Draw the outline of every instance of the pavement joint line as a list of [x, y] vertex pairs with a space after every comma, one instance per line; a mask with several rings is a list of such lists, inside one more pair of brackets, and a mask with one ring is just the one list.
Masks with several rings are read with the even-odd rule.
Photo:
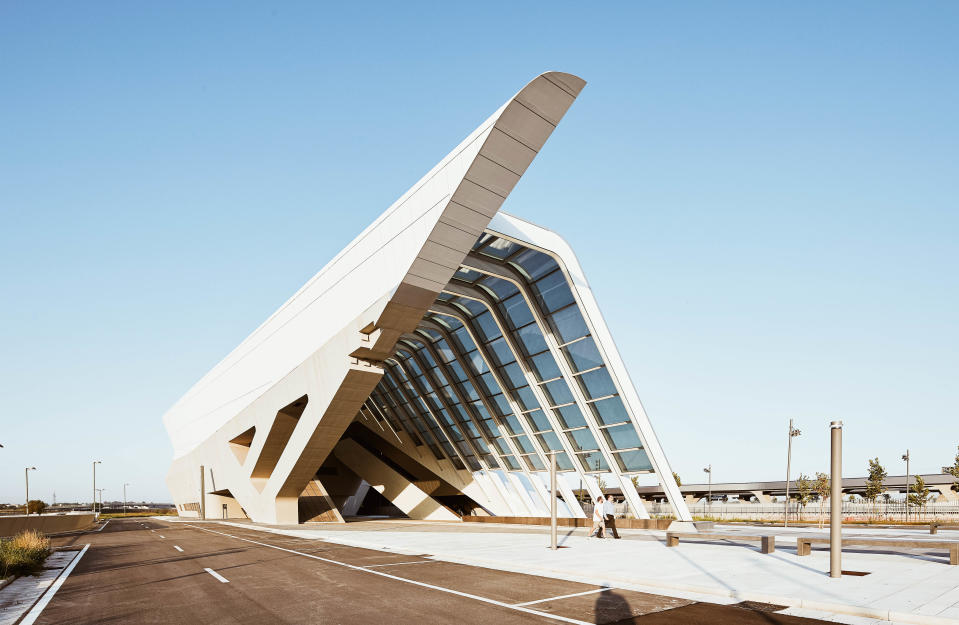
[[435, 563], [439, 561], [433, 560], [422, 560], [420, 561], [412, 561], [393, 563], [376, 564], [370, 565], [365, 565], [368, 567], [366, 568], [377, 567], [393, 566], [414, 564], [431, 563]]
[[229, 581], [215, 571], [209, 568], [204, 568], [205, 571], [222, 583], [228, 583]]
[[20, 622], [20, 625], [32, 625], [46, 607], [90, 546], [89, 542], [84, 547], [56, 579], [50, 588], [44, 593], [40, 599]]
[[184, 551], [180, 546], [176, 545], [174, 545], [174, 548], [180, 552], [182, 552]]
[[517, 606], [524, 606], [547, 602], [551, 601], [597, 593], [612, 590], [607, 586], [595, 589], [563, 595], [550, 597], [542, 599], [513, 604]]
[[543, 617], [552, 620], [579, 625], [594, 625], [588, 622], [552, 614], [521, 606], [513, 605], [493, 599], [400, 577], [379, 571], [334, 560], [240, 537], [188, 524], [189, 527], [232, 538], [238, 540], [282, 551], [368, 573], [410, 584], [476, 600], [482, 602], [518, 611]]

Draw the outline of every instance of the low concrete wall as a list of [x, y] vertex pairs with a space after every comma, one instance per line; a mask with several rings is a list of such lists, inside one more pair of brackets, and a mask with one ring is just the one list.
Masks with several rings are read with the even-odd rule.
[[46, 515], [14, 516], [0, 516], [0, 537], [12, 536], [24, 530], [36, 530], [46, 534], [50, 534], [84, 529], [93, 525], [95, 518], [93, 513], [86, 514]]
[[[503, 524], [550, 525], [550, 519], [546, 517], [517, 517], [495, 516], [464, 516], [461, 521], [465, 522]], [[617, 518], [615, 522], [618, 529], [667, 529], [673, 520], [668, 519], [633, 519]], [[558, 527], [591, 527], [591, 519], [579, 518], [557, 518]]]

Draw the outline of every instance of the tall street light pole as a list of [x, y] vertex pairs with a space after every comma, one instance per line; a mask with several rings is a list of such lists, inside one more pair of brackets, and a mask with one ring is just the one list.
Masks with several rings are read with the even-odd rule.
[[905, 520], [907, 524], [909, 520], [909, 508], [910, 504], [909, 497], [911, 485], [910, 482], [910, 453], [908, 448], [906, 452], [901, 458], [906, 462], [907, 475], [906, 476], [906, 483], [907, 487], [906, 492]]
[[25, 514], [29, 516], [29, 471], [32, 470], [36, 471], [36, 467], [26, 467], [25, 470], [25, 475], [26, 497]]
[[793, 418], [789, 420], [788, 438], [787, 463], [786, 486], [784, 520], [784, 527], [788, 527], [788, 517], [790, 498], [789, 499], [791, 463], [791, 447], [793, 438], [800, 435], [801, 433], [799, 429], [793, 427]]
[[711, 511], [711, 463], [708, 467], [703, 469], [704, 472], [708, 474], [708, 480], [709, 484], [708, 488], [707, 507], [707, 516]]
[[129, 483], [124, 483], [123, 487], [124, 505], [123, 509], [124, 513], [125, 515], [127, 511], [127, 502], [126, 487], [130, 485]]
[[97, 514], [96, 505], [96, 495], [97, 491], [96, 484], [96, 465], [103, 463], [100, 461], [93, 461], [92, 468], [93, 466], [93, 497], [92, 510], [95, 516]]

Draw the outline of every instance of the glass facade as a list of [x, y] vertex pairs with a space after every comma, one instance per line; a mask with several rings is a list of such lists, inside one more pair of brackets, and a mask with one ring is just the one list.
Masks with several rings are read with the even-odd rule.
[[401, 339], [394, 357], [386, 361], [386, 374], [370, 398], [369, 415], [398, 431], [406, 431], [417, 445], [427, 445], [437, 459], [450, 461], [457, 469], [502, 469], [514, 472], [543, 471], [550, 452], [556, 452], [559, 471], [638, 473], [652, 471], [643, 444], [578, 304], [563, 269], [552, 256], [486, 232], [482, 235], [416, 332]]

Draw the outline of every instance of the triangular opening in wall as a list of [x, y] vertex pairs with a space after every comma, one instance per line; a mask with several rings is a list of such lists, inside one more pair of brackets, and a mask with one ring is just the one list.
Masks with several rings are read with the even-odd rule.
[[244, 464], [249, 452], [256, 430], [255, 426], [248, 429], [228, 442], [231, 450], [241, 465]]

